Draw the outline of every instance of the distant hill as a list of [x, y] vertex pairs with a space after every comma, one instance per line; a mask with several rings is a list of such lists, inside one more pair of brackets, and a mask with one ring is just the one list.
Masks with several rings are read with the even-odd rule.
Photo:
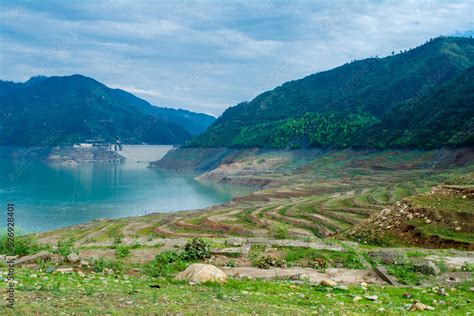
[[139, 98], [132, 94], [120, 89], [113, 90], [128, 103], [135, 106], [145, 113], [151, 115], [159, 117], [165, 120], [181, 126], [193, 135], [197, 135], [203, 132], [215, 121], [215, 117], [206, 114], [193, 112], [181, 109], [174, 109], [170, 108], [153, 106], [145, 100]]
[[226, 110], [207, 131], [187, 144], [191, 147], [313, 147], [369, 147], [373, 148], [406, 147], [430, 148], [434, 147], [472, 145], [474, 132], [473, 109], [473, 93], [474, 39], [455, 37], [439, 37], [409, 51], [382, 58], [371, 58], [352, 62], [334, 69], [314, 74], [298, 80], [288, 82], [270, 91], [264, 92], [251, 101], [241, 103]]
[[6, 81], [0, 81], [0, 145], [58, 145], [89, 141], [99, 141], [110, 142], [119, 139], [124, 143], [177, 144], [181, 144], [203, 131], [215, 119], [211, 116], [187, 111], [156, 107], [141, 99], [123, 90], [112, 89], [91, 78], [80, 75], [58, 77], [34, 77], [24, 83], [17, 83]]

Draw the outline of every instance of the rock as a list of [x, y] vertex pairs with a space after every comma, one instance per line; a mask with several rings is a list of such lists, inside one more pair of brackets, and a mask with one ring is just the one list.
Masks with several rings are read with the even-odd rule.
[[461, 226], [460, 228], [459, 226], [455, 228], [455, 231], [460, 231], [461, 230]]
[[114, 271], [113, 270], [108, 268], [104, 268], [103, 271], [103, 273], [110, 275], [113, 275], [114, 273]]
[[59, 268], [55, 270], [56, 272], [64, 274], [65, 273], [70, 273], [74, 272], [73, 268]]
[[395, 251], [376, 251], [374, 252], [370, 252], [367, 254], [370, 258], [383, 264], [402, 264], [406, 263], [407, 259], [406, 255], [400, 253]]
[[426, 305], [420, 302], [416, 302], [412, 304], [409, 310], [412, 311], [424, 311], [426, 309]]
[[68, 262], [73, 263], [78, 263], [80, 260], [79, 256], [76, 253], [72, 252], [67, 256], [67, 258]]
[[89, 262], [85, 260], [81, 260], [80, 263], [81, 266], [84, 267], [89, 267], [90, 265], [90, 263]]
[[60, 264], [64, 262], [64, 257], [62, 255], [56, 254], [52, 254], [50, 258], [50, 261], [55, 264]]
[[16, 260], [15, 261], [15, 265], [20, 265], [32, 263], [35, 263], [40, 260], [46, 261], [50, 259], [52, 254], [47, 251], [42, 251], [36, 254], [22, 257]]
[[379, 265], [376, 265], [373, 269], [381, 279], [388, 283], [392, 285], [397, 285], [398, 283], [396, 279], [389, 274], [387, 270], [383, 266]]
[[427, 275], [437, 275], [441, 272], [438, 266], [431, 261], [427, 260], [419, 260], [414, 263], [414, 271], [420, 273]]
[[206, 264], [191, 264], [188, 268], [177, 275], [176, 280], [185, 280], [189, 282], [199, 283], [214, 282], [223, 283], [227, 281], [227, 275], [223, 271], [216, 267], [212, 265]]
[[372, 301], [377, 301], [378, 297], [377, 295], [364, 295], [364, 299], [365, 298]]
[[333, 287], [337, 286], [337, 283], [334, 281], [330, 279], [323, 279], [322, 281], [321, 279], [320, 285], [331, 287]]
[[355, 296], [353, 299], [353, 302], [357, 302], [361, 300], [363, 298], [359, 296]]

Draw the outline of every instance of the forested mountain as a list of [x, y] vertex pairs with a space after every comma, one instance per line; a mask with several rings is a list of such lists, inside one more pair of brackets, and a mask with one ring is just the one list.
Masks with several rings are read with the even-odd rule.
[[431, 147], [473, 145], [473, 92], [474, 40], [470, 38], [452, 37], [440, 37], [408, 51], [382, 58], [371, 58], [352, 62], [334, 69], [314, 74], [299, 80], [288, 82], [272, 90], [263, 93], [250, 102], [244, 102], [226, 110], [206, 132], [192, 140], [187, 146], [214, 147], [218, 146], [239, 147], [367, 147], [375, 148], [408, 147], [433, 148]]
[[181, 109], [174, 109], [170, 108], [153, 106], [146, 101], [132, 94], [120, 89], [113, 90], [128, 103], [137, 107], [143, 112], [163, 119], [181, 126], [193, 135], [197, 135], [203, 132], [215, 121], [215, 117], [206, 114], [193, 112]]
[[112, 89], [91, 78], [79, 75], [59, 77], [34, 77], [24, 83], [0, 81], [0, 145], [55, 145], [89, 141], [99, 141], [110, 142], [119, 139], [124, 143], [177, 144], [181, 144], [205, 129], [213, 121], [213, 117], [188, 111], [154, 107], [147, 102], [122, 90]]

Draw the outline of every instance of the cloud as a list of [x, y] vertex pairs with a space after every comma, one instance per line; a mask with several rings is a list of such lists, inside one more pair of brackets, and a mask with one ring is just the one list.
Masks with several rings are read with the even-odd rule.
[[56, 0], [2, 0], [0, 9], [0, 78], [23, 81], [34, 75], [64, 75], [78, 73], [90, 76], [110, 86], [130, 91], [157, 105], [179, 107], [218, 115], [227, 107], [252, 98], [263, 91], [315, 72], [331, 68], [353, 59], [387, 55], [391, 52], [414, 47], [435, 36], [455, 34], [472, 35], [474, 15], [474, 3], [470, 1], [413, 0], [399, 1], [284, 1], [266, 0], [250, 2], [226, 2], [181, 0], [166, 2], [111, 0], [60, 1]]

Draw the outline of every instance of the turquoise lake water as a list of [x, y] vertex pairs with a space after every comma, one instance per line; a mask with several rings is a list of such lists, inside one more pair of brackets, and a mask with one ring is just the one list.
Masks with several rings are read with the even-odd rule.
[[168, 212], [182, 210], [197, 209], [229, 201], [232, 197], [245, 194], [247, 189], [200, 182], [194, 179], [194, 175], [187, 175], [164, 172], [147, 168], [149, 162], [160, 158], [172, 147], [168, 146], [125, 146], [122, 155], [128, 158], [125, 163], [83, 163], [76, 166], [51, 165], [40, 161], [23, 161], [16, 159], [0, 159], [0, 197], [5, 211], [0, 221], [3, 228], [6, 223], [6, 203], [15, 203], [15, 225], [25, 231], [43, 231], [86, 222], [98, 218], [114, 218], [141, 215], [153, 212]]

